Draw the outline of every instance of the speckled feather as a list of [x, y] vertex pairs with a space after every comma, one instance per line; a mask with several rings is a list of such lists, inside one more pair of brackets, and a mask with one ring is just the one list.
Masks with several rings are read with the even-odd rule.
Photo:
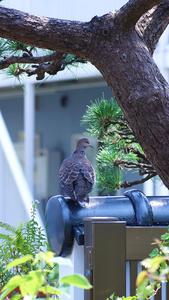
[[65, 192], [72, 200], [77, 201], [78, 201], [81, 206], [85, 206], [85, 202], [89, 202], [88, 192], [89, 194], [92, 190], [95, 182], [95, 173], [93, 168], [90, 162], [87, 158], [85, 154], [85, 149], [88, 147], [92, 147], [88, 140], [84, 138], [79, 140], [75, 151], [71, 156], [64, 160], [60, 168], [59, 175], [60, 183]]

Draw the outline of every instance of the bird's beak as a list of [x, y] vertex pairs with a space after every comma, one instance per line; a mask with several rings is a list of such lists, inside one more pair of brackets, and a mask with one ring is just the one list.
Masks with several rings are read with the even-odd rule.
[[94, 145], [93, 147], [90, 143], [88, 146], [92, 148], [94, 148]]

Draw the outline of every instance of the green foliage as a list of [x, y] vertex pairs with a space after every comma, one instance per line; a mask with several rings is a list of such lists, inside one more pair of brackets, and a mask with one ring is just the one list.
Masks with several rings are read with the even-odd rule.
[[[100, 191], [102, 191], [102, 193], [109, 193], [114, 191], [120, 188], [120, 184], [122, 179], [122, 175], [119, 169], [120, 168], [114, 167], [113, 163], [111, 164], [110, 162], [109, 167], [102, 167], [102, 162], [97, 164], [97, 186]], [[99, 157], [99, 154], [98, 155]]]
[[122, 297], [115, 296], [114, 292], [110, 297], [105, 300], [135, 300], [138, 298], [136, 296], [132, 296], [126, 297], [122, 296]]
[[115, 139], [117, 142], [116, 133], [114, 137], [111, 133], [118, 130], [119, 124], [118, 126], [119, 119], [121, 120], [122, 116], [122, 112], [114, 99], [112, 97], [109, 101], [103, 98], [101, 100], [97, 100], [93, 103], [92, 101], [90, 106], [88, 106], [85, 114], [82, 119], [82, 123], [86, 128], [88, 134], [98, 139], [100, 146], [97, 157], [97, 185], [100, 190], [104, 190], [105, 192], [114, 191], [120, 187], [121, 179], [121, 173], [118, 166], [117, 168], [114, 164], [118, 154], [117, 153], [122, 151], [120, 144], [114, 143]]
[[20, 84], [25, 83], [26, 79], [25, 75], [30, 76], [37, 75], [36, 79], [40, 80], [44, 79], [46, 74], [48, 74], [48, 76], [52, 76], [65, 69], [66, 67], [69, 71], [73, 67], [79, 67], [79, 65], [86, 63], [86, 60], [71, 54], [66, 54], [60, 55], [59, 52], [49, 50], [45, 49], [41, 49], [34, 47], [18, 42], [4, 39], [0, 37], [0, 69], [9, 77], [14, 77], [19, 80]]
[[86, 112], [81, 121], [82, 125], [84, 125], [86, 129], [86, 133], [98, 139], [99, 147], [98, 154], [96, 158], [97, 162], [97, 187], [105, 193], [113, 192], [121, 187], [125, 188], [132, 185], [140, 183], [140, 181], [132, 183], [124, 182], [124, 175], [129, 171], [139, 171], [140, 175], [148, 174], [148, 178], [156, 175], [151, 165], [148, 161], [140, 146], [137, 142], [129, 125], [125, 119], [123, 114], [115, 99], [111, 98], [109, 101], [102, 96], [101, 100], [96, 100], [88, 106]]
[[37, 48], [29, 46], [29, 45], [14, 41], [8, 40], [2, 38], [0, 39], [2, 43], [5, 43], [4, 53], [10, 55], [8, 54], [13, 55], [20, 56], [24, 52], [30, 55], [34, 54], [32, 52], [36, 53], [37, 55]]
[[8, 47], [7, 40], [2, 38], [0, 38], [0, 58], [3, 58], [5, 53], [8, 51]]
[[[160, 240], [156, 240], [156, 243], [158, 247], [154, 249], [153, 250], [150, 255], [150, 257], [142, 261], [142, 266], [146, 269], [140, 273], [137, 279], [137, 284], [138, 286], [137, 293], [142, 295], [142, 299], [146, 299], [146, 297], [156, 294], [157, 292], [161, 287], [161, 283], [163, 282], [167, 282], [169, 279], [169, 259], [168, 261], [169, 253], [169, 234], [168, 232], [161, 236]], [[151, 284], [145, 286], [145, 287], [142, 291], [141, 287], [147, 279], [149, 282], [150, 278], [152, 280]]]
[[5, 234], [0, 234], [0, 238], [1, 242], [0, 247], [0, 286], [3, 286], [5, 282], [6, 282], [12, 277], [16, 274], [20, 274], [27, 273], [31, 267], [28, 263], [18, 268], [18, 266], [13, 266], [13, 268], [9, 271], [5, 269], [8, 264], [15, 259], [19, 259], [20, 257], [28, 254], [34, 257], [38, 251], [42, 251], [47, 244], [46, 237], [44, 231], [38, 224], [36, 220], [37, 200], [35, 200], [32, 206], [31, 215], [31, 219], [27, 222], [25, 224], [19, 223], [18, 227], [11, 226], [10, 224], [0, 222], [0, 227], [6, 230], [8, 232]]
[[109, 101], [103, 98], [100, 99], [102, 100], [95, 100], [95, 102], [91, 102], [91, 106], [87, 106], [87, 109], [85, 114], [82, 119], [82, 124], [86, 127], [87, 133], [94, 137], [98, 137], [99, 140], [104, 139], [107, 132], [111, 132], [111, 128], [113, 129], [115, 125], [115, 129], [116, 127], [116, 121], [118, 121], [123, 115], [121, 110], [116, 101], [112, 98]]
[[60, 283], [61, 282], [65, 284], [71, 284], [77, 287], [85, 289], [88, 289], [92, 287], [89, 283], [87, 279], [87, 278], [80, 274], [72, 274], [74, 275], [70, 275], [64, 276], [64, 277], [60, 279]]
[[[0, 296], [0, 300], [2, 300], [12, 292], [19, 288], [19, 292], [15, 294], [10, 299], [14, 300], [16, 299], [20, 299], [28, 295], [33, 299], [36, 299], [39, 295], [44, 298], [51, 299], [54, 295], [59, 296], [63, 294], [63, 293], [68, 294], [70, 285], [74, 285], [80, 288], [87, 289], [93, 288], [92, 287], [86, 278], [80, 274], [76, 274], [63, 277], [58, 281], [58, 265], [55, 261], [54, 254], [55, 253], [49, 252], [44, 253], [40, 252], [34, 257], [30, 255], [25, 256], [19, 259], [16, 259], [6, 266], [6, 270], [17, 266], [19, 267], [23, 264], [27, 263], [32, 266], [32, 270], [26, 274], [16, 275], [9, 280], [2, 290], [2, 294]], [[62, 262], [69, 265], [68, 259], [61, 259], [60, 263]], [[34, 265], [37, 266], [36, 270], [33, 270]]]

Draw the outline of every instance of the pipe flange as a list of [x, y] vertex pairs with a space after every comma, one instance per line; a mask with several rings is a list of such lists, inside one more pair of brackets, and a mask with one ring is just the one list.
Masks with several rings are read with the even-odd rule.
[[124, 191], [124, 195], [128, 197], [131, 201], [133, 205], [137, 222], [137, 225], [144, 226], [152, 226], [153, 224], [153, 218], [152, 209], [150, 204], [146, 196], [143, 192], [140, 191], [135, 189], [132, 189], [125, 192]]
[[49, 199], [48, 203], [47, 203], [45, 216], [46, 222], [46, 228], [48, 240], [51, 251], [52, 251], [57, 255], [55, 256], [60, 256], [60, 255], [64, 257], [70, 254], [73, 244], [73, 227], [71, 221], [70, 215], [70, 211], [66, 203], [66, 201], [64, 197], [60, 195], [58, 195]]

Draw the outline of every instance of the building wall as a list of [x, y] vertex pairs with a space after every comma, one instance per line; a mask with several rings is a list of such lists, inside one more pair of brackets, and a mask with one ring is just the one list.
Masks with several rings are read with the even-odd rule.
[[[41, 147], [53, 150], [58, 148], [62, 149], [65, 156], [70, 155], [71, 149], [70, 141], [71, 135], [75, 133], [79, 134], [84, 132], [84, 128], [80, 125], [80, 121], [89, 104], [96, 99], [101, 98], [103, 94], [108, 99], [112, 97], [112, 93], [103, 80], [98, 86], [97, 80], [91, 85], [88, 81], [81, 84], [81, 80], [76, 82], [68, 85], [65, 84], [64, 87], [53, 87], [49, 88], [48, 84], [43, 87], [36, 88], [35, 126], [35, 132], [40, 134], [41, 138]], [[11, 95], [4, 97], [0, 97], [0, 109], [2, 113], [13, 142], [17, 142], [19, 132], [23, 130], [23, 92], [21, 89], [20, 95], [13, 97]], [[66, 96], [66, 100], [62, 99]]]
[[[35, 119], [35, 133], [39, 135], [40, 139], [39, 145], [41, 149], [47, 150], [50, 154], [59, 153], [59, 158], [52, 156], [53, 162], [56, 166], [56, 167], [49, 170], [48, 175], [46, 175], [50, 188], [46, 197], [47, 198], [55, 194], [59, 194], [61, 191], [58, 182], [58, 170], [62, 160], [63, 159], [71, 154], [74, 149], [72, 147], [72, 137], [75, 135], [83, 136], [82, 135], [86, 129], [81, 126], [80, 121], [86, 110], [87, 106], [96, 99], [100, 99], [103, 95], [108, 99], [112, 98], [112, 93], [103, 80], [97, 79], [92, 82], [87, 80], [80, 80], [70, 83], [60, 84], [45, 84], [36, 88]], [[23, 90], [19, 89], [18, 96], [13, 97], [10, 94], [5, 96], [5, 92], [3, 92], [4, 96], [0, 98], [0, 111], [1, 111], [14, 144], [23, 141], [19, 139], [21, 131], [23, 133]], [[94, 156], [96, 153], [96, 148], [94, 152], [90, 154], [94, 164]], [[45, 190], [43, 186], [39, 186], [37, 190]], [[38, 158], [39, 163], [43, 164], [45, 160], [39, 160]], [[40, 155], [45, 154], [41, 150]], [[35, 188], [35, 194], [36, 192], [36, 186]]]

